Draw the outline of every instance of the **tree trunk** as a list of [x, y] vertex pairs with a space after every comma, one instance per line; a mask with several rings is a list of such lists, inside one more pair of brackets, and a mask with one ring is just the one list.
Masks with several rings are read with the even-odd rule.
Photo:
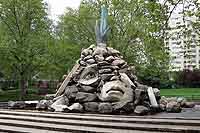
[[20, 96], [20, 100], [24, 100], [25, 95], [26, 97], [28, 85], [28, 81], [25, 77], [24, 75], [21, 75], [19, 83], [19, 86], [21, 91]]

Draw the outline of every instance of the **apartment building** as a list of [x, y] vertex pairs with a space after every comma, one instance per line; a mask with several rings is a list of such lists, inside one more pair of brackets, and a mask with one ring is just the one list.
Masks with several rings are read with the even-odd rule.
[[[193, 32], [192, 27], [192, 21], [195, 21], [195, 18], [191, 17], [183, 17], [183, 15], [179, 12], [173, 14], [169, 21], [169, 24], [170, 30], [168, 30], [167, 37], [165, 40], [165, 46], [167, 47], [170, 57], [170, 71], [177, 71], [185, 69], [189, 69], [191, 70], [200, 68], [200, 48], [197, 44], [198, 37], [196, 33]], [[185, 32], [189, 32], [187, 34], [183, 33]]]

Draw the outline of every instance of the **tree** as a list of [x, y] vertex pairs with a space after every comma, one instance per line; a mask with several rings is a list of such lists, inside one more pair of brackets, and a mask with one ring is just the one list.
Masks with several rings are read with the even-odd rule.
[[27, 82], [31, 75], [32, 75], [41, 67], [41, 63], [43, 60], [43, 56], [46, 52], [46, 45], [48, 42], [50, 36], [49, 31], [50, 22], [47, 17], [47, 13], [45, 12], [46, 8], [45, 2], [44, 4], [42, 0], [0, 0], [0, 23], [4, 27], [0, 30], [4, 30], [5, 35], [3, 37], [5, 41], [2, 43], [0, 43], [2, 49], [3, 46], [4, 55], [3, 59], [7, 61], [7, 66], [11, 73], [15, 73], [15, 77], [19, 78], [19, 86], [21, 90], [22, 98], [26, 94], [27, 88]]
[[167, 19], [167, 9], [161, 4], [157, 0], [152, 1], [142, 0], [138, 1], [134, 0], [99, 0], [95, 1], [87, 0], [83, 0], [78, 10], [71, 9], [67, 8], [65, 15], [61, 16], [61, 21], [58, 28], [59, 34], [66, 42], [70, 41], [72, 43], [81, 45], [83, 48], [96, 43], [95, 36], [94, 27], [97, 19], [99, 19], [100, 8], [103, 4], [108, 8], [109, 12], [109, 25], [111, 29], [110, 34], [108, 38], [108, 45], [120, 50], [122, 54], [126, 60], [130, 64], [134, 64], [138, 73], [139, 77], [144, 78], [149, 75], [155, 76], [159, 78], [163, 77], [164, 79], [168, 68], [168, 56], [165, 50], [164, 45], [164, 36], [165, 26]]

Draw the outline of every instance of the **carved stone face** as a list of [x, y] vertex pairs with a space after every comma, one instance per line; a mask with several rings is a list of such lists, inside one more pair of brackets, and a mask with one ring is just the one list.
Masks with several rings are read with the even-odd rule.
[[[118, 51], [112, 48], [106, 47], [100, 47], [90, 46], [90, 47], [82, 51], [80, 60], [72, 70], [65, 80], [66, 85], [65, 88], [61, 86], [60, 92], [59, 89], [57, 94], [61, 95], [55, 98], [53, 103], [50, 108], [52, 108], [56, 111], [62, 111], [83, 112], [116, 113], [125, 113], [134, 112], [139, 113], [141, 109], [140, 104], [144, 105], [150, 109], [150, 105], [156, 105], [156, 100], [152, 93], [154, 93], [152, 87], [150, 90], [148, 86], [138, 84], [136, 76], [132, 73], [131, 69], [123, 59], [123, 58]], [[148, 96], [151, 97], [150, 101], [148, 100]], [[144, 110], [147, 109], [142, 106]]]
[[[111, 104], [117, 108], [118, 108], [129, 102], [132, 102], [134, 97], [133, 92], [133, 82], [131, 85], [131, 81], [127, 75], [120, 70], [125, 69], [128, 67], [123, 60], [118, 57], [120, 56], [114, 56], [113, 57], [112, 52], [108, 51], [105, 49], [98, 49], [98, 52], [97, 50], [92, 53], [98, 53], [92, 57], [97, 57], [93, 60], [90, 55], [83, 57], [87, 59], [85, 62], [86, 62], [85, 68], [84, 66], [83, 69], [79, 75], [80, 75], [78, 82], [81, 85], [87, 86], [91, 86], [96, 88], [96, 92], [95, 92], [99, 97], [99, 99], [103, 102], [108, 102], [113, 103]], [[120, 68], [123, 66], [124, 64], [124, 68]], [[111, 54], [108, 53], [110, 52]]]

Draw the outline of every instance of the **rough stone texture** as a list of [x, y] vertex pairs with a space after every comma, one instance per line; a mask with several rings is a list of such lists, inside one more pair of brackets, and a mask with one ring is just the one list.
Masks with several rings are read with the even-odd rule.
[[140, 105], [136, 106], [136, 107], [134, 111], [134, 113], [138, 114], [139, 115], [144, 115], [148, 114], [150, 110], [146, 107], [141, 105]]
[[123, 60], [117, 59], [119, 60], [115, 60], [111, 63], [113, 64], [111, 65], [118, 66], [125, 64], [125, 61]]
[[89, 59], [85, 62], [89, 64], [94, 64], [95, 62], [95, 60], [93, 59]]
[[184, 97], [178, 97], [177, 100], [177, 102], [181, 104], [181, 107], [184, 107], [187, 101]]
[[115, 60], [116, 59], [112, 56], [110, 56], [105, 59], [105, 60], [109, 62], [111, 62]]
[[103, 81], [107, 81], [113, 77], [115, 75], [113, 74], [103, 74], [102, 73], [101, 78]]
[[159, 104], [159, 109], [160, 107], [161, 111], [165, 111], [166, 107], [166, 105], [164, 104]]
[[53, 100], [55, 98], [55, 94], [49, 94], [45, 95], [45, 100]]
[[98, 62], [102, 62], [104, 59], [104, 57], [100, 55], [95, 55], [95, 61]]
[[79, 89], [80, 92], [86, 92], [93, 93], [97, 90], [95, 89], [97, 88], [89, 86], [81, 85]]
[[48, 108], [53, 102], [52, 100], [41, 100], [41, 102], [40, 100], [36, 106], [36, 109], [39, 110], [47, 110]]
[[200, 105], [195, 105], [193, 108], [194, 111], [200, 111]]
[[157, 99], [160, 98], [160, 90], [157, 88], [153, 88], [153, 89], [155, 96]]
[[78, 93], [78, 88], [74, 85], [72, 86], [70, 86], [66, 87], [65, 92], [65, 96], [70, 100], [75, 98], [77, 93]]
[[101, 113], [112, 113], [113, 108], [112, 110], [112, 104], [110, 103], [100, 103], [98, 107], [98, 112]]
[[98, 106], [100, 105], [96, 102], [88, 102], [83, 104], [84, 108], [85, 111], [90, 112], [97, 112], [98, 110]]
[[134, 101], [135, 105], [136, 105], [140, 103], [144, 98], [144, 95], [142, 95], [146, 92], [142, 89], [136, 88], [135, 91], [135, 103]]
[[111, 73], [112, 71], [112, 70], [108, 68], [106, 69], [100, 69], [99, 72], [101, 74]]
[[82, 60], [86, 61], [90, 59], [92, 59], [94, 58], [90, 55], [87, 56], [83, 58], [85, 59]]
[[97, 99], [97, 95], [95, 94], [83, 92], [78, 92], [76, 96], [76, 101], [83, 103], [84, 102], [91, 102], [96, 100]]
[[122, 108], [126, 113], [130, 113], [134, 112], [135, 108], [135, 107], [134, 103], [129, 103], [125, 104]]
[[83, 112], [83, 106], [79, 103], [75, 103], [70, 106], [68, 108], [70, 112]]
[[104, 48], [100, 47], [96, 47], [96, 48], [92, 55], [95, 56], [96, 55], [100, 55], [105, 56], [107, 54], [107, 50]]
[[187, 108], [192, 108], [196, 105], [195, 104], [194, 102], [185, 102], [185, 103], [184, 107]]
[[[63, 99], [57, 96], [53, 99], [54, 103], [50, 106], [56, 111], [67, 112], [82, 112], [116, 113], [132, 113], [134, 112], [139, 115], [143, 115], [148, 113], [152, 109], [153, 103], [158, 103], [159, 108], [158, 110], [166, 111], [166, 107], [168, 104], [168, 111], [171, 106], [171, 110], [177, 110], [177, 105], [180, 105], [184, 107], [186, 103], [179, 99], [175, 98], [168, 98], [162, 97], [160, 100], [160, 92], [158, 88], [153, 88], [151, 92], [151, 101], [150, 99], [148, 90], [149, 86], [143, 85], [137, 82], [137, 78], [135, 75], [136, 71], [134, 66], [129, 66], [124, 60], [119, 51], [109, 47], [104, 47], [104, 45], [93, 46], [94, 45], [82, 51], [81, 56], [77, 65], [80, 65], [76, 70], [72, 69], [71, 73], [71, 77], [69, 82], [65, 88], [65, 92], [59, 95], [66, 98]], [[171, 102], [176, 102], [177, 104], [173, 106]], [[65, 99], [69, 99], [68, 103], [67, 105]], [[154, 102], [152, 102], [152, 97], [154, 97]]]
[[180, 103], [173, 101], [169, 101], [171, 102], [167, 103], [166, 107], [166, 111], [172, 113], [176, 113], [181, 112], [182, 109], [181, 108]]
[[50, 106], [61, 105], [69, 105], [69, 101], [67, 97], [65, 96], [60, 96], [60, 97], [56, 99], [56, 101]]
[[159, 102], [161, 104], [165, 105], [166, 106], [168, 102], [166, 97], [162, 96]]
[[68, 98], [65, 96], [61, 96], [58, 98], [54, 100], [56, 101], [52, 104], [51, 104], [50, 108], [56, 111], [57, 112], [68, 112], [68, 108], [69, 102]]
[[68, 106], [66, 105], [58, 105], [52, 104], [51, 107], [55, 112], [69, 112]]
[[23, 109], [27, 106], [26, 105], [24, 101], [9, 101], [8, 104], [8, 108], [13, 109]]
[[120, 55], [120, 52], [117, 50], [110, 47], [107, 47], [108, 53], [110, 55]]

